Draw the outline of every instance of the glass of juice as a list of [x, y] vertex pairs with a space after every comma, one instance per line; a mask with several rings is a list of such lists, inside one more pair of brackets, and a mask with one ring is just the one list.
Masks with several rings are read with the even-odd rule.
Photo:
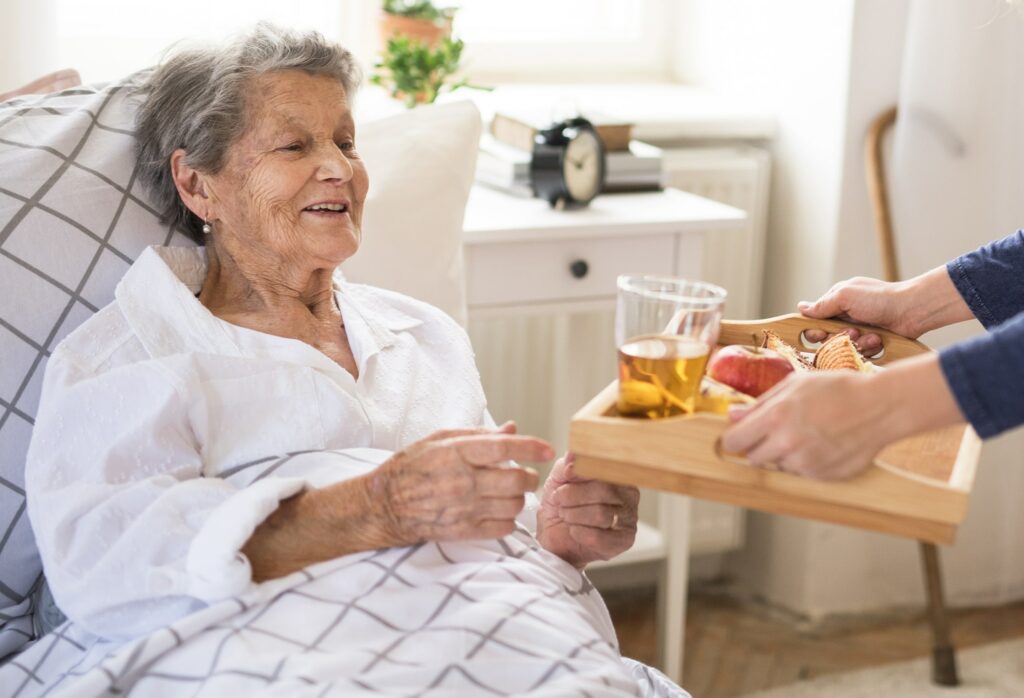
[[725, 290], [712, 284], [673, 277], [648, 275], [621, 275], [617, 281], [616, 339], [618, 350], [619, 391], [616, 408], [621, 415], [655, 419], [693, 412], [710, 352], [717, 342], [726, 294]]

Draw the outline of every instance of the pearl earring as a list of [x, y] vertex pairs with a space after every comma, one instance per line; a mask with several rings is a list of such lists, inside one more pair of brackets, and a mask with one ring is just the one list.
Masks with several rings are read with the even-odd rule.
[[204, 220], [204, 223], [202, 227], [202, 232], [206, 235], [210, 235], [212, 232], [212, 227], [209, 222]]

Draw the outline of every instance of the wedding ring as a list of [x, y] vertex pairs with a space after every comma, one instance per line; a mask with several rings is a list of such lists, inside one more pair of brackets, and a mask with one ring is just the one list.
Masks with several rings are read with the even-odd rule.
[[615, 530], [617, 527], [619, 519], [619, 517], [618, 513], [614, 513], [613, 516], [611, 524], [609, 528], [609, 530]]

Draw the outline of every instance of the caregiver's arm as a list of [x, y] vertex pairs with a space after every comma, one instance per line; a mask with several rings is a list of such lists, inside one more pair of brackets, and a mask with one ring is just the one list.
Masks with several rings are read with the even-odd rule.
[[1024, 312], [1024, 231], [1019, 230], [1012, 234], [953, 260], [947, 264], [948, 273], [959, 293], [974, 315], [987, 329], [991, 329]]
[[[1024, 231], [1019, 231], [979, 248], [915, 278], [901, 282], [887, 282], [861, 277], [839, 282], [816, 302], [799, 304], [799, 310], [807, 316], [817, 318], [836, 318], [883, 327], [907, 337], [915, 338], [931, 330], [976, 317], [989, 330], [1024, 311]], [[879, 336], [871, 334], [860, 337], [853, 331], [858, 346], [867, 354], [872, 355], [880, 346]], [[822, 331], [807, 331], [810, 341], [820, 341], [827, 334]]]
[[[906, 337], [915, 338], [931, 330], [971, 319], [973, 315], [971, 309], [963, 299], [945, 266], [941, 266], [904, 282], [887, 282], [865, 277], [856, 277], [838, 283], [814, 303], [801, 302], [797, 307], [807, 317], [822, 319], [832, 318], [885, 328]], [[855, 329], [850, 332], [860, 349], [868, 355], [875, 354], [882, 344], [878, 335], [870, 334], [860, 337]], [[828, 333], [818, 330], [808, 330], [806, 334], [809, 341], [822, 341]]]
[[[944, 348], [939, 355], [942, 369], [961, 411], [982, 438], [988, 438], [1024, 424], [1024, 311], [985, 334]], [[1018, 287], [1016, 298], [1024, 297], [1024, 280]]]

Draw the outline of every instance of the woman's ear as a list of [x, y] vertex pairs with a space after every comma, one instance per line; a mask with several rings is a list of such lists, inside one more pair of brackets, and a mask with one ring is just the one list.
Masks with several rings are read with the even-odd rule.
[[186, 159], [187, 155], [184, 149], [179, 148], [172, 153], [170, 162], [172, 177], [180, 197], [187, 208], [204, 221], [212, 219], [211, 204], [205, 175], [187, 164]]

